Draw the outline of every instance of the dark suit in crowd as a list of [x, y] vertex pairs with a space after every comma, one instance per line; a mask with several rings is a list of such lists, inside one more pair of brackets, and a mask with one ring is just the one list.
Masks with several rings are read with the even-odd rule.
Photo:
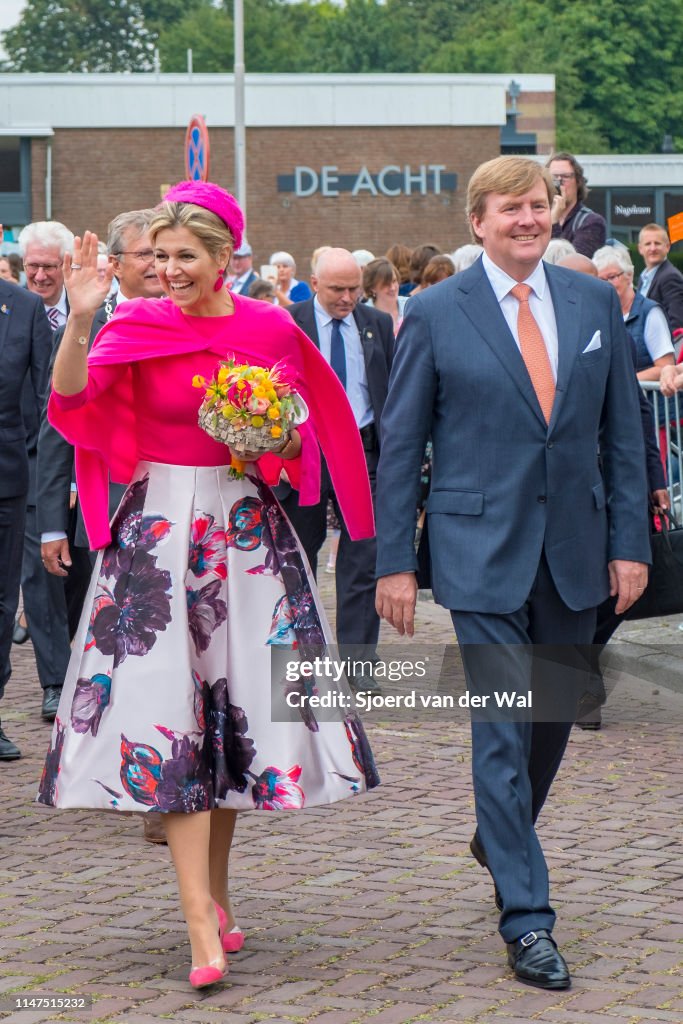
[[[45, 408], [41, 420], [38, 442], [37, 520], [40, 534], [60, 531], [66, 534], [69, 542], [72, 565], [67, 582], [67, 601], [70, 632], [72, 636], [78, 624], [88, 586], [94, 557], [89, 553], [89, 545], [78, 500], [74, 509], [70, 510], [70, 497], [74, 471], [74, 449], [49, 422]], [[95, 314], [89, 337], [89, 348], [100, 329], [112, 315], [115, 308], [115, 300], [108, 300]], [[110, 516], [114, 514], [125, 490], [124, 485], [110, 484]], [[51, 374], [64, 331], [62, 327], [56, 332], [50, 366]]]
[[52, 344], [52, 333], [42, 302], [39, 297], [14, 284], [0, 279], [0, 567], [0, 698], [11, 672], [10, 653], [20, 585], [27, 500], [29, 493], [29, 458], [27, 450], [27, 434], [22, 413], [22, 397], [25, 378], [30, 378], [34, 424], [38, 423], [47, 385], [49, 360]]
[[31, 381], [26, 378], [22, 398], [22, 410], [27, 433], [27, 446], [29, 466], [29, 480], [21, 580], [24, 610], [35, 656], [39, 682], [44, 691], [52, 687], [61, 687], [70, 656], [70, 637], [64, 580], [48, 573], [42, 564], [40, 532], [37, 522], [36, 510], [38, 483], [38, 440], [40, 419]]
[[671, 331], [683, 329], [683, 274], [666, 258], [659, 266], [654, 275], [646, 296], [661, 305], [667, 317]]
[[[364, 645], [375, 648], [379, 633], [379, 621], [375, 608], [375, 583], [376, 539], [352, 541], [337, 507], [328, 470], [323, 459], [320, 502], [313, 506], [299, 506], [297, 491], [290, 490], [283, 498], [284, 488], [279, 491], [281, 502], [303, 545], [314, 573], [317, 569], [318, 554], [326, 538], [328, 501], [331, 497], [340, 521], [341, 531], [336, 567], [336, 632], [338, 645]], [[375, 494], [376, 472], [379, 456], [379, 423], [386, 399], [394, 346], [393, 323], [389, 315], [358, 303], [353, 313], [363, 353], [369, 396], [375, 420], [361, 430], [373, 500]], [[316, 345], [320, 347], [313, 298], [289, 306], [288, 311], [297, 323]]]

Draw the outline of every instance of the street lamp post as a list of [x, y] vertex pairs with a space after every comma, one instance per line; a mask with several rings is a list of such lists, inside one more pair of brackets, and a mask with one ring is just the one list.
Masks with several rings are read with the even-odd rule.
[[244, 13], [243, 0], [234, 0], [233, 18], [234, 22], [234, 84], [235, 120], [234, 137], [235, 174], [235, 191], [237, 199], [246, 217], [246, 146], [245, 123], [245, 97], [244, 30]]

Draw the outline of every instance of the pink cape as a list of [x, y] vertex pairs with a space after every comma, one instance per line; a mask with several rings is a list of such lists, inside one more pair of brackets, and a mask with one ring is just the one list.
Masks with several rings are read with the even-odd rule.
[[[304, 506], [320, 501], [320, 444], [329, 468], [334, 489], [351, 538], [362, 539], [375, 535], [370, 487], [362, 444], [353, 414], [342, 385], [314, 344], [284, 311], [269, 304], [234, 295], [235, 317], [217, 320], [216, 336], [210, 339], [192, 327], [193, 318], [184, 316], [170, 300], [135, 300], [125, 303], [97, 335], [88, 358], [88, 367], [135, 362], [203, 350], [215, 353], [218, 361], [230, 353], [255, 365], [272, 365], [281, 360], [309, 408], [309, 418], [300, 428], [303, 450], [297, 459], [285, 461], [270, 453], [257, 460], [262, 476], [272, 486], [276, 484], [284, 467]], [[48, 402], [48, 419], [75, 448], [76, 477], [83, 516], [92, 549], [106, 547], [111, 541], [108, 514], [108, 481], [129, 484], [138, 460], [131, 368], [99, 397], [73, 408], [73, 396], [60, 396], [53, 391]], [[173, 363], [168, 364], [168, 387], [172, 386]]]

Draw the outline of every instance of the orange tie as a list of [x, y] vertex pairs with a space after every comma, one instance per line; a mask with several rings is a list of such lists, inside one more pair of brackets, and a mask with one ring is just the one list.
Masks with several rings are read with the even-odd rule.
[[519, 302], [517, 327], [521, 352], [546, 422], [550, 420], [555, 393], [555, 384], [549, 357], [542, 333], [529, 306], [529, 297], [533, 288], [524, 284], [518, 284], [509, 291]]

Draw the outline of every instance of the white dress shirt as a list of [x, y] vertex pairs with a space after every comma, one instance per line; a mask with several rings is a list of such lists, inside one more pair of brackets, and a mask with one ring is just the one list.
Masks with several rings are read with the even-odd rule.
[[[522, 282], [532, 289], [529, 299], [529, 306], [542, 334], [546, 346], [554, 379], [557, 382], [558, 350], [558, 338], [556, 316], [542, 260], [530, 275]], [[484, 269], [518, 349], [520, 347], [517, 324], [519, 308], [519, 302], [509, 291], [519, 283], [499, 267], [484, 253], [482, 259]]]
[[253, 269], [249, 268], [245, 273], [240, 276], [235, 278], [230, 286], [230, 290], [238, 294], [242, 294], [242, 291], [247, 280], [253, 273]]
[[[346, 392], [358, 426], [360, 430], [375, 420], [370, 399], [363, 350], [357, 324], [351, 313], [341, 321], [340, 327], [344, 344], [346, 363]], [[327, 362], [331, 364], [331, 337], [333, 317], [328, 314], [319, 303], [316, 295], [314, 299], [314, 309], [321, 352]]]
[[644, 270], [641, 274], [639, 288], [640, 293], [647, 297], [649, 291], [655, 274], [661, 264], [659, 264]]

